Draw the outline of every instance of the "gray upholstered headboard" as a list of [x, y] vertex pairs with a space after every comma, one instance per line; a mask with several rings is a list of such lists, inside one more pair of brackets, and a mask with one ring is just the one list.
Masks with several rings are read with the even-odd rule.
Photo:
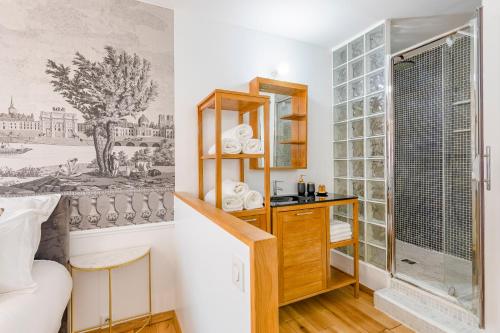
[[69, 260], [69, 207], [70, 203], [69, 198], [63, 196], [47, 221], [42, 224], [41, 239], [39, 247], [34, 259], [42, 259], [55, 261], [61, 263], [66, 267]]
[[[70, 202], [69, 198], [63, 196], [47, 221], [42, 224], [41, 239], [39, 247], [35, 256], [35, 259], [41, 259], [50, 260], [58, 262], [66, 267], [69, 261], [69, 210]], [[67, 311], [64, 312], [59, 333], [65, 333], [68, 331], [67, 326]]]

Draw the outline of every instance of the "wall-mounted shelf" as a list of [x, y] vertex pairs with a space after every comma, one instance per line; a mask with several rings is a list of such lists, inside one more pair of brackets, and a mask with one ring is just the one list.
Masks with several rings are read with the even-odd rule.
[[294, 140], [288, 140], [284, 141], [280, 141], [279, 143], [282, 144], [303, 145], [307, 143], [306, 141]]
[[[282, 95], [287, 96], [291, 102], [291, 113], [281, 116], [273, 117], [273, 122], [281, 121], [290, 121], [290, 137], [285, 140], [278, 140], [273, 146], [281, 144], [289, 145], [289, 158], [290, 164], [277, 166], [273, 163], [271, 169], [303, 169], [307, 168], [307, 127], [308, 105], [308, 89], [307, 85], [259, 77], [255, 77], [249, 84], [249, 90], [251, 94], [256, 95], [263, 93]], [[250, 115], [250, 124], [255, 132], [259, 127], [259, 119], [254, 115]], [[250, 169], [263, 169], [256, 158], [250, 161]], [[276, 124], [273, 128], [277, 128]]]
[[[239, 159], [258, 158], [264, 158], [264, 154], [221, 154], [220, 158], [223, 159]], [[205, 160], [210, 159], [216, 159], [217, 157], [217, 155], [203, 155], [201, 158]]]
[[285, 116], [280, 117], [280, 119], [285, 120], [301, 120], [306, 119], [304, 118], [308, 116], [304, 114], [290, 114]]
[[[270, 135], [269, 130], [269, 97], [265, 96], [258, 96], [247, 93], [216, 89], [199, 103], [197, 107], [198, 115], [198, 135], [199, 197], [202, 201], [205, 195], [204, 190], [204, 164], [206, 160], [211, 160], [215, 161], [215, 178], [216, 207], [222, 210], [222, 160], [228, 159], [233, 160], [239, 160], [240, 181], [245, 182], [244, 167], [244, 159], [256, 160], [261, 157], [264, 161], [264, 207], [256, 209], [231, 212], [229, 213], [251, 224], [270, 232], [270, 154], [269, 139]], [[263, 138], [264, 154], [222, 154], [222, 111], [238, 112], [238, 124], [244, 123], [244, 114], [248, 112], [253, 117], [258, 117], [259, 112], [263, 112], [262, 116], [264, 124]], [[215, 154], [204, 154], [203, 121], [203, 115], [206, 110], [213, 110], [215, 113]], [[260, 132], [255, 130], [254, 135]]]

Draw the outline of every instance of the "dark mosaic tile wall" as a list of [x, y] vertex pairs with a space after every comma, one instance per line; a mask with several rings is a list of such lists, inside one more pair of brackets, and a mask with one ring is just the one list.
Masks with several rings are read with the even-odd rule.
[[470, 182], [471, 176], [470, 153], [470, 119], [469, 104], [455, 104], [469, 99], [470, 44], [466, 36], [456, 40], [452, 47], [442, 45], [411, 58], [415, 63], [415, 67], [394, 71], [394, 95], [395, 163], [394, 167], [395, 191], [395, 231], [397, 239], [422, 247], [450, 254], [470, 260], [471, 256], [472, 223], [471, 218], [471, 193]]
[[415, 62], [415, 66], [407, 69], [398, 70], [394, 71], [394, 96], [395, 162], [394, 169], [395, 191], [394, 195], [395, 203], [394, 213], [396, 238], [403, 241], [422, 247], [438, 251], [443, 251], [443, 191], [442, 167], [443, 163], [442, 138], [443, 133], [442, 118], [442, 61], [440, 48], [436, 48], [411, 58]]

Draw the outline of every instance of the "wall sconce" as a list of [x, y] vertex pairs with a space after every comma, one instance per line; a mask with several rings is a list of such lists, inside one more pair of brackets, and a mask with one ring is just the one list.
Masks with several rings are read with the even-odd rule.
[[278, 76], [282, 76], [288, 74], [290, 69], [289, 63], [283, 62], [279, 64], [278, 65], [276, 68], [271, 74], [272, 77], [275, 78]]

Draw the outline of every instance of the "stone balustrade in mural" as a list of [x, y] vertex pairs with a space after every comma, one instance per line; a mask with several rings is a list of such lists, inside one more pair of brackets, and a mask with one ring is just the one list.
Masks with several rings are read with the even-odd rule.
[[75, 194], [69, 195], [71, 204], [70, 207], [70, 218], [69, 222], [71, 231], [92, 229], [150, 223], [173, 220], [173, 192], [166, 189], [147, 189], [131, 192], [126, 192], [100, 191], [93, 193]]

